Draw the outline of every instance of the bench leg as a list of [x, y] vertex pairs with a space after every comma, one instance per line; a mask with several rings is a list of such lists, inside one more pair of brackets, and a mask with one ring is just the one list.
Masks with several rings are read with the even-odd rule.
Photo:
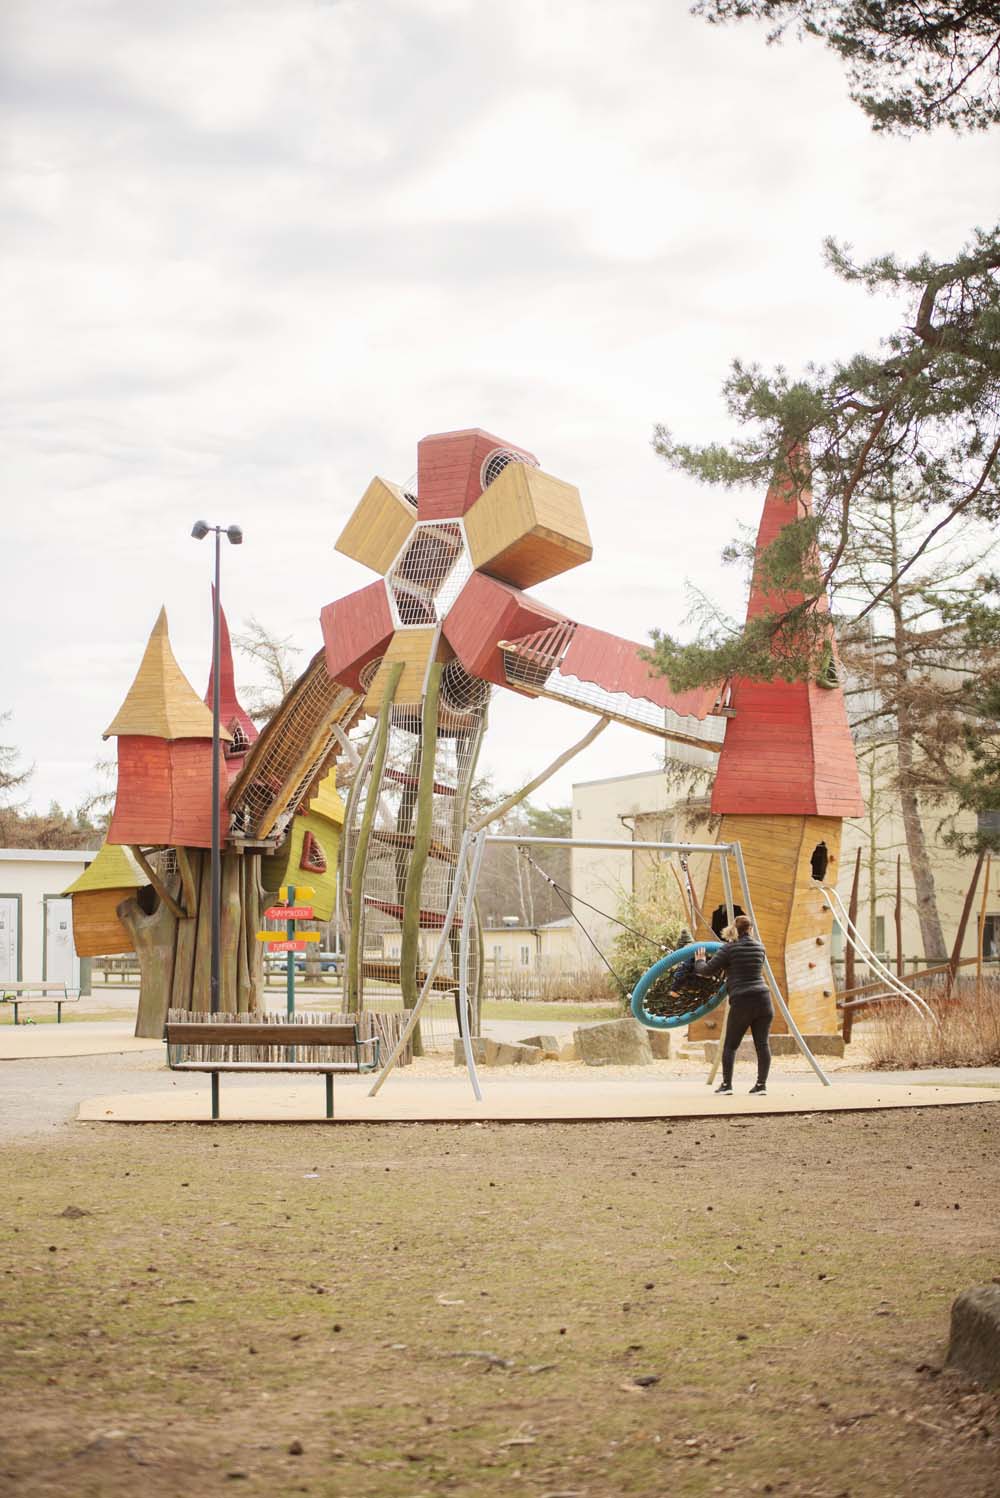
[[19, 1022], [19, 1017], [18, 1019], [19, 1009], [19, 1005], [17, 1001], [14, 1001], [14, 1021], [15, 1027]]
[[57, 1001], [57, 1024], [61, 1024], [61, 1009], [62, 1005], [60, 1001]]
[[211, 1072], [211, 1115], [213, 1120], [219, 1120], [219, 1074], [216, 1072]]
[[332, 1073], [328, 1073], [325, 1078], [326, 1088], [326, 1115], [327, 1119], [333, 1119], [334, 1115], [334, 1096], [333, 1089], [334, 1079]]

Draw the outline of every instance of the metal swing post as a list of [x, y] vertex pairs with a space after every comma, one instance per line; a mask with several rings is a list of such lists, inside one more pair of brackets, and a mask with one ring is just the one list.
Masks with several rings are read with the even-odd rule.
[[[727, 916], [727, 926], [732, 926], [735, 916], [731, 876], [728, 862], [730, 851], [728, 846], [720, 852], [720, 870]], [[705, 1084], [711, 1087], [714, 1083], [721, 1063], [729, 1010], [728, 996], [719, 1015], [721, 1024], [717, 1051]]]

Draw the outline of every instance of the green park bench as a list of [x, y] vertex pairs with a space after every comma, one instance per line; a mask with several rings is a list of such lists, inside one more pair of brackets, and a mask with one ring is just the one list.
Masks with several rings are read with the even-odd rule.
[[19, 1024], [19, 1010], [24, 1004], [47, 1003], [55, 1003], [57, 1011], [57, 1023], [61, 1023], [61, 1010], [64, 1003], [77, 1002], [79, 998], [79, 992], [71, 994], [65, 982], [57, 982], [25, 980], [0, 980], [0, 1003], [9, 1003], [13, 1005], [14, 1025]]

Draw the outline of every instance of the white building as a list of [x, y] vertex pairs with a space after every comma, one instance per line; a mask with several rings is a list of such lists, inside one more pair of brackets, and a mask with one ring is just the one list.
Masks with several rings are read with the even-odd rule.
[[62, 893], [96, 857], [96, 850], [0, 849], [0, 985], [5, 980], [65, 982], [71, 987], [80, 987], [80, 962], [74, 951], [72, 927], [72, 901]]

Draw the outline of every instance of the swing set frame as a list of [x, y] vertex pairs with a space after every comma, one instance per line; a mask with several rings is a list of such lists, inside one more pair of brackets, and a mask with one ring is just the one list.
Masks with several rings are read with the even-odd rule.
[[[415, 1004], [402, 1031], [368, 1095], [376, 1096], [397, 1064], [417, 1024], [422, 1008], [431, 992], [439, 964], [449, 944], [449, 937], [461, 903], [463, 907], [459, 937], [458, 1021], [468, 1075], [476, 1101], [483, 1101], [473, 1050], [469, 1024], [469, 976], [470, 934], [475, 928], [474, 904], [483, 857], [487, 846], [578, 848], [626, 853], [641, 851], [679, 854], [683, 857], [703, 853], [719, 859], [728, 922], [734, 919], [734, 878], [742, 907], [756, 927], [756, 923], [741, 842], [710, 844], [671, 842], [604, 840], [497, 834], [470, 828], [464, 832], [458, 852], [452, 891], [437, 944]], [[824, 1087], [832, 1084], [796, 1025], [765, 954], [764, 972], [770, 992], [799, 1048]]]

